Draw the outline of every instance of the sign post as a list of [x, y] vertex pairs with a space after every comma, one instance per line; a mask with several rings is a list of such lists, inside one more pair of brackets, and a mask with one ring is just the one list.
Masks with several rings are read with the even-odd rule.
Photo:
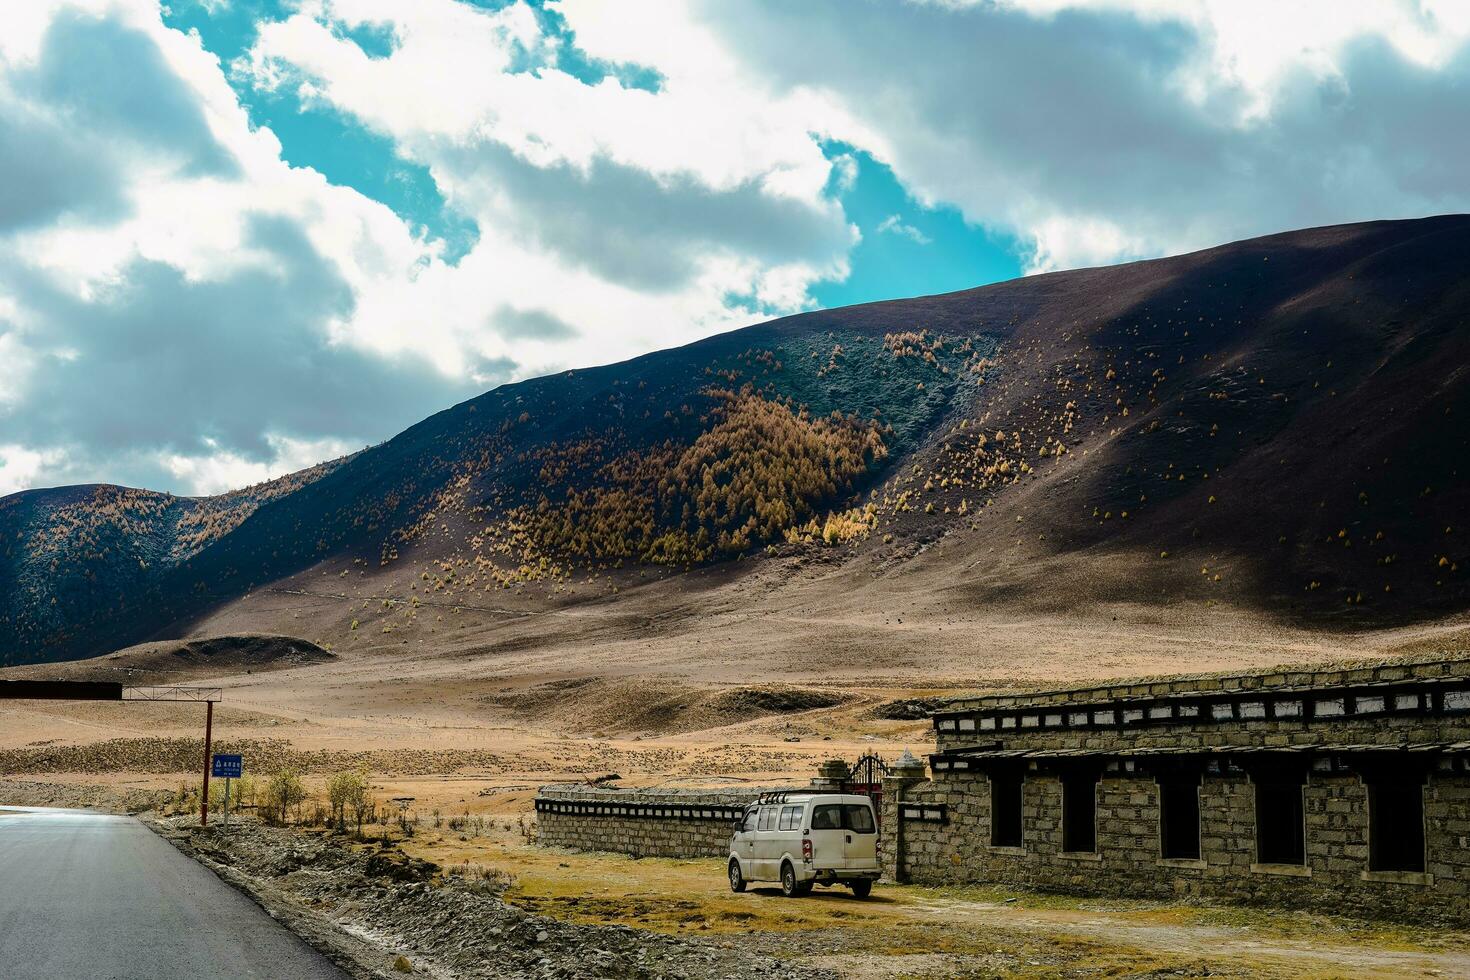
[[210, 769], [208, 763], [211, 757], [212, 725], [213, 702], [207, 702], [206, 725], [204, 748], [205, 767], [202, 784], [201, 805], [201, 826], [207, 826], [209, 789]]
[[241, 777], [243, 770], [243, 757], [238, 754], [213, 754], [210, 772], [215, 778], [225, 778], [224, 815], [224, 825], [228, 827], [228, 817], [231, 783], [232, 779]]

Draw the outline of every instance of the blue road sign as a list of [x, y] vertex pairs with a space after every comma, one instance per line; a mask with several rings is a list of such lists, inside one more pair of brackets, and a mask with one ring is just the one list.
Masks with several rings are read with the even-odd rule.
[[243, 770], [243, 757], [239, 755], [214, 754], [212, 758], [212, 776], [218, 778], [240, 778]]

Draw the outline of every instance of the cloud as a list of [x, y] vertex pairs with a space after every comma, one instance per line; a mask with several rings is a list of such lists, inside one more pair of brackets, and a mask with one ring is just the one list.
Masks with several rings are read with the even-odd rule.
[[[260, 10], [251, 24], [226, 0], [204, 2], [236, 36], [168, 29], [156, 0], [42, 0], [13, 6], [0, 39], [0, 490], [60, 481], [120, 480], [189, 492], [216, 490], [386, 437], [437, 408], [506, 380], [634, 355], [813, 305], [814, 291], [847, 277], [861, 236], [842, 196], [861, 192], [858, 157], [891, 168], [895, 194], [862, 214], [872, 248], [899, 235], [941, 258], [957, 234], [933, 216], [1019, 246], [1029, 271], [1153, 256], [1297, 226], [1470, 209], [1464, 91], [1470, 83], [1470, 12], [1453, 0], [1282, 5], [1256, 0], [917, 0], [907, 2], [566, 0], [478, 5], [447, 0], [306, 0]], [[378, 185], [287, 163], [282, 142], [311, 138], [375, 147]], [[412, 173], [412, 194], [381, 191], [395, 172]], [[420, 196], [442, 212], [438, 221], [410, 211]]]
[[18, 72], [10, 80], [17, 95], [46, 107], [51, 116], [68, 126], [111, 142], [122, 141], [138, 152], [173, 159], [182, 172], [193, 175], [238, 176], [238, 166], [231, 153], [214, 137], [197, 97], [179, 79], [152, 37], [125, 24], [73, 10], [61, 10], [48, 27], [37, 64], [31, 70]]
[[34, 277], [8, 277], [5, 285], [48, 330], [23, 336], [39, 362], [26, 381], [27, 402], [46, 410], [18, 413], [5, 424], [10, 436], [30, 445], [70, 444], [94, 455], [137, 444], [166, 448], [171, 456], [229, 452], [258, 463], [274, 458], [273, 436], [352, 436], [360, 442], [387, 428], [404, 426], [442, 406], [446, 398], [471, 394], [468, 384], [451, 385], [421, 358], [387, 359], [330, 339], [321, 324], [351, 316], [355, 298], [346, 281], [289, 219], [254, 215], [241, 244], [266, 260], [212, 280], [192, 281], [168, 264], [139, 259], [123, 268], [116, 282], [82, 299]]
[[169, 455], [162, 458], [162, 467], [175, 480], [190, 486], [195, 495], [210, 495], [265, 482], [288, 473], [311, 467], [322, 461], [339, 458], [363, 447], [336, 439], [301, 440], [272, 435], [268, 437], [272, 458], [267, 462], [249, 458], [227, 451], [218, 451], [210, 455]]
[[[836, 202], [824, 193], [831, 166], [803, 123], [731, 88], [713, 92], [671, 72], [656, 92], [627, 87], [610, 77], [590, 85], [556, 68], [559, 39], [542, 34], [526, 5], [515, 3], [490, 13], [447, 0], [430, 0], [410, 6], [367, 0], [334, 0], [262, 29], [258, 43], [237, 68], [261, 87], [293, 90], [395, 140], [404, 155], [429, 167], [447, 200], [485, 226], [497, 227], [610, 283], [658, 293], [689, 287], [719, 258], [748, 259], [762, 267], [801, 266], [809, 277], [839, 273], [854, 236]], [[399, 44], [385, 57], [370, 57], [335, 27], [390, 22]], [[510, 70], [529, 48], [550, 62], [533, 73]]]
[[6, 177], [0, 184], [0, 233], [43, 224], [67, 215], [99, 219], [119, 216], [125, 207], [122, 193], [105, 161], [104, 148], [93, 140], [77, 140], [59, 120], [36, 113], [23, 103], [8, 100], [0, 103], [0, 173]]
[[427, 356], [404, 345], [385, 349], [353, 327], [360, 296], [373, 284], [401, 278], [432, 260], [432, 252], [383, 206], [283, 164], [271, 133], [253, 130], [215, 62], [189, 37], [162, 28], [156, 10], [123, 5], [92, 12], [62, 7], [24, 41], [0, 49], [0, 189], [0, 212], [0, 479], [5, 490], [57, 482], [121, 481], [191, 492], [222, 490], [226, 473], [251, 480], [315, 461], [307, 455], [375, 441], [481, 388], [472, 377], [446, 374]]
[[877, 227], [877, 232], [892, 234], [907, 238], [920, 245], [927, 245], [933, 243], [931, 239], [915, 226], [905, 223], [900, 214], [891, 214], [880, 222]]
[[24, 490], [36, 486], [41, 475], [64, 461], [64, 455], [58, 450], [40, 452], [15, 444], [0, 444], [0, 496]]
[[[1439, 11], [1412, 4], [1310, 6], [1200, 3], [1096, 2], [850, 4], [821, 0], [795, 5], [763, 0], [738, 6], [698, 0], [698, 19], [749, 72], [784, 90], [810, 90], [838, 106], [832, 135], [869, 149], [924, 201], [955, 203], [973, 223], [1016, 234], [1031, 243], [1032, 270], [1166, 254], [1293, 227], [1470, 208], [1470, 186], [1448, 174], [1470, 127], [1445, 124], [1464, 115], [1464, 89], [1470, 78], [1464, 18], [1450, 24]], [[1358, 7], [1387, 12], [1361, 16]]]
[[487, 140], [471, 147], [451, 143], [431, 150], [431, 158], [455, 201], [471, 208], [481, 223], [493, 223], [594, 272], [604, 280], [651, 290], [671, 290], [689, 284], [712, 254], [748, 255], [772, 266], [814, 258], [833, 261], [845, 253], [852, 236], [836, 204], [824, 200], [820, 207], [772, 196], [754, 181], [715, 190], [684, 174], [660, 180], [637, 168], [598, 158], [583, 169], [564, 164], [536, 167], [499, 144]]
[[493, 316], [501, 334], [512, 339], [569, 340], [578, 336], [575, 328], [543, 310], [523, 310], [503, 305]]
[[[711, 78], [708, 63], [694, 76], [666, 64], [649, 73], [622, 56], [589, 58], [531, 7], [516, 2], [491, 11], [445, 0], [406, 5], [373, 0], [310, 2], [285, 20], [263, 25], [253, 48], [233, 65], [234, 76], [259, 90], [300, 100], [306, 111], [335, 113], [391, 141], [402, 158], [427, 169], [448, 205], [480, 228], [479, 240], [454, 265], [434, 264], [406, 283], [386, 283], [361, 293], [356, 326], [388, 349], [399, 311], [440, 310], [431, 343], [443, 371], [465, 371], [482, 359], [513, 358], [524, 374], [616, 359], [812, 305], [811, 284], [847, 275], [847, 253], [858, 236], [827, 188], [833, 169], [810, 130], [804, 94], [773, 112], [771, 94], [747, 89], [741, 79]], [[510, 312], [530, 308], [576, 328], [574, 333], [531, 330]], [[366, 24], [393, 34], [394, 46], [370, 56], [351, 37]], [[626, 81], [655, 77], [652, 87]]]
[[[585, 57], [555, 12], [512, 2], [492, 11], [443, 0], [406, 5], [378, 0], [310, 0], [254, 25], [255, 43], [228, 65], [203, 48], [203, 37], [166, 28], [150, 0], [55, 0], [29, 8], [0, 46], [0, 371], [0, 443], [10, 447], [9, 481], [120, 480], [197, 493], [294, 464], [300, 446], [339, 447], [380, 440], [446, 404], [503, 381], [590, 362], [610, 361], [812, 305], [811, 284], [846, 275], [846, 254], [858, 235], [827, 188], [833, 170], [806, 124], [812, 113], [799, 92], [771, 113], [772, 96], [727, 75], [647, 70], [624, 59]], [[314, 114], [388, 139], [398, 160], [423, 167], [450, 210], [480, 229], [466, 252], [429, 237], [418, 221], [308, 168], [286, 165], [276, 133], [252, 120], [247, 104], [258, 96], [297, 106], [305, 132]]]

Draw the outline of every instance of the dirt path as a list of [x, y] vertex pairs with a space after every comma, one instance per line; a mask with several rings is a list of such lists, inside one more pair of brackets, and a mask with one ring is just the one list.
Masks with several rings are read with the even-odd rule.
[[[1259, 927], [1147, 921], [1147, 913], [1118, 913], [1094, 910], [1018, 908], [1004, 903], [979, 902], [928, 895], [907, 905], [906, 913], [944, 928], [998, 928], [1067, 935], [1116, 946], [1130, 946], [1158, 955], [1170, 953], [1287, 975], [1409, 977], [1470, 977], [1470, 949], [1464, 936], [1446, 937], [1459, 944], [1457, 949], [1392, 948], [1405, 934], [1385, 938], [1385, 946], [1274, 935]], [[1222, 915], [1253, 915], [1227, 910]]]

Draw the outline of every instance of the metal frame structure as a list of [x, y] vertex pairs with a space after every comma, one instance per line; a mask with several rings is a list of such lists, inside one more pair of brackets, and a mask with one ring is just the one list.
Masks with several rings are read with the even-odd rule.
[[207, 826], [209, 783], [211, 768], [213, 710], [215, 703], [222, 701], [222, 689], [217, 687], [159, 686], [124, 687], [118, 682], [0, 680], [0, 700], [56, 700], [206, 703], [206, 711], [201, 806], [201, 826]]
[[173, 686], [125, 687], [121, 699], [127, 701], [192, 702], [218, 702], [222, 700], [222, 688]]

